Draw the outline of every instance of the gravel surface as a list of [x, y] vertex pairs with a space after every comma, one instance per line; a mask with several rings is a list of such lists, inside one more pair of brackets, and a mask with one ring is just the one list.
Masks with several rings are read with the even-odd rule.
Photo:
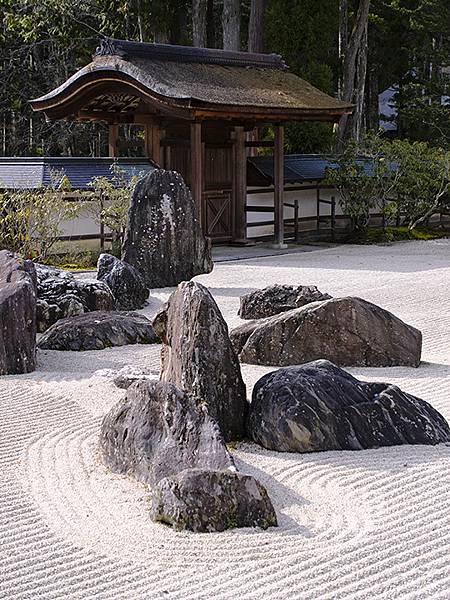
[[[159, 368], [159, 345], [122, 347], [88, 352], [38, 351], [38, 370], [31, 375], [0, 377], [0, 599], [243, 600], [313, 600], [318, 599], [417, 600], [450, 598], [450, 446], [406, 446], [356, 452], [331, 452], [303, 455], [269, 452], [251, 444], [240, 444], [233, 453], [241, 471], [255, 475], [265, 485], [276, 508], [280, 526], [266, 531], [240, 530], [210, 534], [177, 533], [147, 518], [148, 490], [130, 479], [108, 473], [98, 459], [97, 438], [102, 415], [126, 393], [96, 371], [117, 370], [126, 365], [153, 371]], [[230, 326], [238, 325], [239, 295], [273, 283], [315, 285], [334, 296], [358, 295], [389, 310], [424, 333], [423, 362], [419, 368], [350, 369], [359, 378], [390, 381], [430, 402], [450, 420], [450, 239], [427, 242], [411, 242], [385, 246], [342, 246], [303, 253], [219, 263], [211, 274], [195, 278], [210, 288]], [[242, 365], [249, 396], [256, 379], [273, 368]], [[170, 290], [154, 290], [145, 314], [151, 316], [167, 298]]]

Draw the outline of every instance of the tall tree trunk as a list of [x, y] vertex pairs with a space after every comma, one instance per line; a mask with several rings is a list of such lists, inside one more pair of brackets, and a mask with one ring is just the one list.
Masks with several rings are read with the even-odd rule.
[[338, 49], [338, 54], [342, 72], [340, 73], [338, 85], [338, 97], [342, 100], [343, 88], [343, 68], [348, 42], [348, 0], [339, 0], [339, 26]]
[[[344, 57], [341, 99], [347, 102], [353, 102], [357, 101], [357, 94], [364, 94], [365, 88], [366, 69], [367, 61], [367, 37], [368, 17], [370, 5], [370, 0], [359, 0], [355, 21], [350, 35]], [[344, 115], [340, 120], [338, 129], [337, 142], [337, 148], [341, 149], [345, 141], [351, 134], [355, 130], [355, 126], [350, 126], [353, 119], [349, 119], [349, 115]], [[356, 129], [363, 130], [360, 122]], [[366, 54], [360, 60], [359, 53]], [[356, 108], [357, 116], [361, 117]], [[361, 81], [361, 77], [365, 78]]]
[[137, 16], [138, 33], [140, 42], [144, 42], [146, 37], [145, 32], [145, 28], [143, 16], [142, 11], [142, 4], [141, 0], [137, 0], [136, 4]]
[[368, 65], [368, 71], [366, 97], [366, 111], [367, 119], [366, 124], [368, 130], [378, 132], [379, 128], [379, 82], [378, 67], [369, 58]]
[[192, 0], [192, 18], [193, 40], [193, 45], [199, 47], [206, 47], [206, 33], [207, 11], [207, 0]]
[[266, 0], [251, 0], [251, 4], [248, 35], [248, 52], [262, 53], [264, 49], [264, 20], [266, 4]]
[[207, 26], [206, 29], [207, 47], [212, 48], [220, 47], [220, 40], [217, 39], [218, 35], [215, 17], [214, 0], [207, 0], [206, 19]]
[[222, 19], [223, 33], [223, 49], [227, 50], [238, 51], [240, 50], [240, 0], [224, 0], [223, 5]]
[[359, 142], [361, 141], [363, 133], [365, 129], [365, 123], [364, 119], [365, 115], [365, 88], [367, 75], [368, 35], [368, 22], [366, 26], [362, 40], [360, 49], [358, 53], [356, 78], [355, 87], [355, 108], [352, 117], [352, 134], [354, 139]]

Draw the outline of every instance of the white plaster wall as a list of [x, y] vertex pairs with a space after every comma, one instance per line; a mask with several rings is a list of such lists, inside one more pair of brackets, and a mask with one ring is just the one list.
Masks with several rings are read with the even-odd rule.
[[[91, 235], [100, 235], [100, 227], [99, 225], [90, 214], [89, 207], [89, 202], [83, 202], [83, 207], [84, 207], [76, 218], [62, 222], [61, 227], [61, 237], [70, 237], [84, 235], [82, 236]], [[104, 233], [108, 233], [107, 228]]]
[[[309, 189], [290, 191], [288, 187], [285, 192], [285, 202], [293, 202], [297, 198], [299, 201], [299, 218], [311, 217], [311, 221], [299, 224], [299, 230], [310, 230], [315, 228], [315, 224], [317, 211], [317, 193], [315, 189]], [[264, 206], [273, 207], [274, 203], [273, 191], [265, 193], [252, 193], [247, 195], [247, 206]], [[264, 236], [273, 234], [273, 225], [264, 225], [260, 227], [251, 226], [247, 228], [247, 235], [252, 238]], [[255, 223], [273, 220], [274, 212], [247, 212], [247, 223]], [[330, 201], [333, 196], [338, 200], [339, 196], [337, 190], [320, 189], [320, 198]], [[331, 205], [321, 203], [320, 208], [320, 215], [323, 216], [331, 215]], [[285, 206], [284, 211], [284, 215], [285, 219], [293, 218], [295, 209]], [[336, 215], [343, 214], [338, 201], [336, 204]], [[297, 184], [289, 187], [301, 187]], [[312, 184], [306, 184], [302, 187], [305, 187]], [[251, 190], [256, 188], [248, 188]], [[338, 222], [335, 226], [339, 226]]]

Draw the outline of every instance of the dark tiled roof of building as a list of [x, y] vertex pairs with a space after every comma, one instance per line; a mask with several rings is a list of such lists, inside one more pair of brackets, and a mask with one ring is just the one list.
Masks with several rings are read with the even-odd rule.
[[[284, 171], [285, 183], [296, 183], [322, 181], [325, 177], [327, 168], [337, 167], [337, 163], [330, 157], [323, 155], [290, 154], [285, 156], [284, 167]], [[273, 156], [268, 155], [264, 156], [250, 157], [248, 160], [249, 165], [248, 176], [249, 185], [257, 185], [272, 184], [274, 175], [273, 160]], [[360, 158], [359, 162], [364, 168], [366, 172], [370, 174], [372, 170], [370, 163], [366, 160]]]
[[155, 166], [148, 160], [144, 158], [129, 158], [113, 159], [109, 158], [33, 157], [18, 158], [12, 157], [0, 158], [0, 189], [36, 189], [43, 186], [58, 187], [63, 177], [69, 181], [70, 188], [74, 190], [83, 189], [89, 189], [89, 183], [96, 177], [106, 177], [110, 180], [113, 176], [111, 168], [114, 161], [123, 173], [125, 178], [130, 178], [153, 170]]
[[78, 71], [59, 87], [42, 97], [32, 101], [34, 109], [48, 111], [70, 98], [87, 82], [107, 80], [114, 86], [113, 80], [128, 82], [142, 93], [163, 101], [170, 101], [173, 105], [190, 109], [213, 108], [225, 110], [236, 107], [248, 114], [259, 114], [279, 110], [288, 117], [314, 116], [331, 120], [340, 114], [351, 111], [352, 105], [333, 98], [287, 70], [281, 58], [276, 55], [250, 54], [186, 47], [107, 40], [98, 50], [91, 63]]

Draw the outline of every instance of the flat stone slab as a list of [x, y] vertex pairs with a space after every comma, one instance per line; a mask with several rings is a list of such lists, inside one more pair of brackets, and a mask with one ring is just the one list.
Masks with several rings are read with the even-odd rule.
[[320, 359], [326, 359], [340, 366], [418, 366], [421, 358], [422, 337], [421, 332], [380, 307], [357, 297], [343, 297], [308, 304], [300, 308], [288, 311], [268, 318], [251, 321], [234, 329], [230, 335], [234, 347], [243, 363], [280, 366], [297, 365]]
[[405, 444], [426, 444], [431, 445], [450, 441], [450, 427], [442, 415], [426, 402], [401, 390], [397, 386], [386, 383], [368, 383], [360, 381], [327, 360], [319, 360], [305, 365], [283, 368], [262, 377], [255, 385], [249, 413], [247, 431], [252, 440], [268, 449], [287, 452], [306, 452], [332, 450], [355, 450]]
[[99, 350], [110, 347], [131, 344], [148, 344], [157, 343], [158, 339], [149, 320], [144, 316], [138, 313], [111, 311], [106, 312], [100, 311], [95, 311], [59, 320], [46, 331], [38, 342], [38, 348], [43, 349], [80, 351], [85, 350]]

